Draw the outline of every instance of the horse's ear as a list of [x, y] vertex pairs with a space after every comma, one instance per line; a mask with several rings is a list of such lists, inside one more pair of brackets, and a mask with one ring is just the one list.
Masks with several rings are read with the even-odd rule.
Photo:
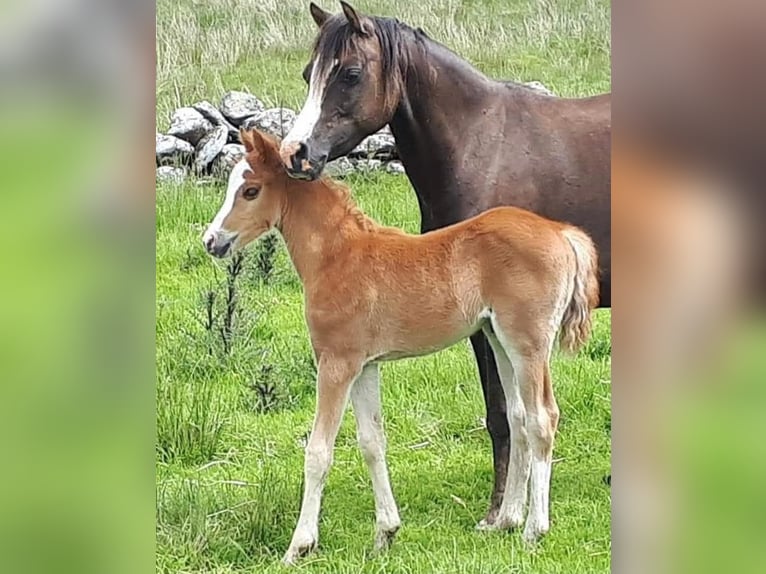
[[321, 28], [321, 27], [326, 21], [330, 17], [330, 13], [325, 11], [313, 2], [310, 2], [310, 11], [311, 15], [317, 26]]
[[359, 15], [353, 7], [347, 3], [341, 0], [340, 4], [347, 19], [353, 30], [358, 33], [365, 36], [370, 34], [369, 24], [363, 16]]

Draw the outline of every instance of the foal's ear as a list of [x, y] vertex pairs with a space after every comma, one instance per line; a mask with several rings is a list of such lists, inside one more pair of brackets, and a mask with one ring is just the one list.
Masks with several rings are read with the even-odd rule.
[[321, 27], [326, 21], [330, 17], [330, 13], [325, 11], [313, 2], [310, 2], [310, 11], [311, 15], [317, 26], [321, 28]]
[[353, 30], [358, 33], [365, 36], [370, 34], [369, 23], [360, 15], [356, 11], [353, 7], [344, 1], [341, 0], [340, 4], [347, 19]]
[[247, 130], [240, 128], [240, 138], [245, 148], [246, 153], [250, 153], [254, 151], [257, 151], [262, 154], [266, 146], [266, 144], [261, 133], [256, 130]]

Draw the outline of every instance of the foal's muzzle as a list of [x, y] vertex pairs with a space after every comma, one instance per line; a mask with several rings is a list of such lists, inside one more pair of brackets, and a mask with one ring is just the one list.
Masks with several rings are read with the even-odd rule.
[[218, 233], [207, 231], [203, 237], [203, 243], [208, 253], [213, 256], [219, 258], [223, 258], [229, 255], [232, 251], [237, 235], [223, 232]]
[[309, 144], [305, 142], [287, 142], [281, 146], [280, 154], [287, 172], [290, 176], [297, 179], [314, 180], [318, 178], [325, 166], [328, 156], [327, 152], [318, 152]]

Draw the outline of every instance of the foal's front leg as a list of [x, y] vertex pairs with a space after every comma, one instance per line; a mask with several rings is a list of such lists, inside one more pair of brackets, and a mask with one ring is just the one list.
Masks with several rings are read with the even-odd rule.
[[313, 427], [305, 452], [304, 491], [300, 516], [289, 547], [283, 559], [285, 564], [293, 564], [299, 557], [313, 549], [318, 541], [318, 519], [322, 492], [327, 474], [332, 463], [334, 445], [339, 427], [348, 399], [350, 387], [361, 371], [362, 361], [333, 357], [322, 357], [318, 364], [317, 404]]
[[357, 425], [357, 435], [360, 448], [371, 475], [376, 511], [376, 527], [375, 550], [382, 550], [390, 544], [401, 524], [390, 483], [386, 461], [386, 439], [384, 433], [380, 394], [379, 367], [376, 363], [365, 366], [361, 374], [353, 385], [351, 392], [351, 398]]

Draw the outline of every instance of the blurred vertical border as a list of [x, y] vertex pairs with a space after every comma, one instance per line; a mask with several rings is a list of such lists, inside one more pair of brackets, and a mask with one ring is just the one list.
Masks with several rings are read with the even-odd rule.
[[2, 258], [0, 310], [0, 572], [136, 572], [153, 570], [154, 518], [154, 177], [150, 154], [154, 119], [154, 3], [105, 0], [11, 0], [0, 5], [0, 200]]
[[615, 572], [745, 573], [766, 571], [766, 551], [761, 539], [766, 531], [766, 353], [766, 331], [763, 314], [765, 278], [766, 118], [766, 5], [750, 0], [617, 0], [613, 6], [613, 138], [612, 142], [613, 334], [613, 563]]
[[[0, 450], [3, 459], [0, 489], [0, 572], [139, 572], [153, 569], [154, 333], [153, 164], [150, 159], [154, 114], [154, 4], [111, 0], [11, 0], [0, 7], [0, 237], [3, 248], [0, 301]], [[613, 480], [614, 568], [616, 572], [763, 572], [766, 556], [762, 541], [765, 525], [766, 330], [763, 322], [766, 134], [766, 20], [762, 3], [752, 0], [616, 0], [613, 6], [613, 191], [614, 291]]]

